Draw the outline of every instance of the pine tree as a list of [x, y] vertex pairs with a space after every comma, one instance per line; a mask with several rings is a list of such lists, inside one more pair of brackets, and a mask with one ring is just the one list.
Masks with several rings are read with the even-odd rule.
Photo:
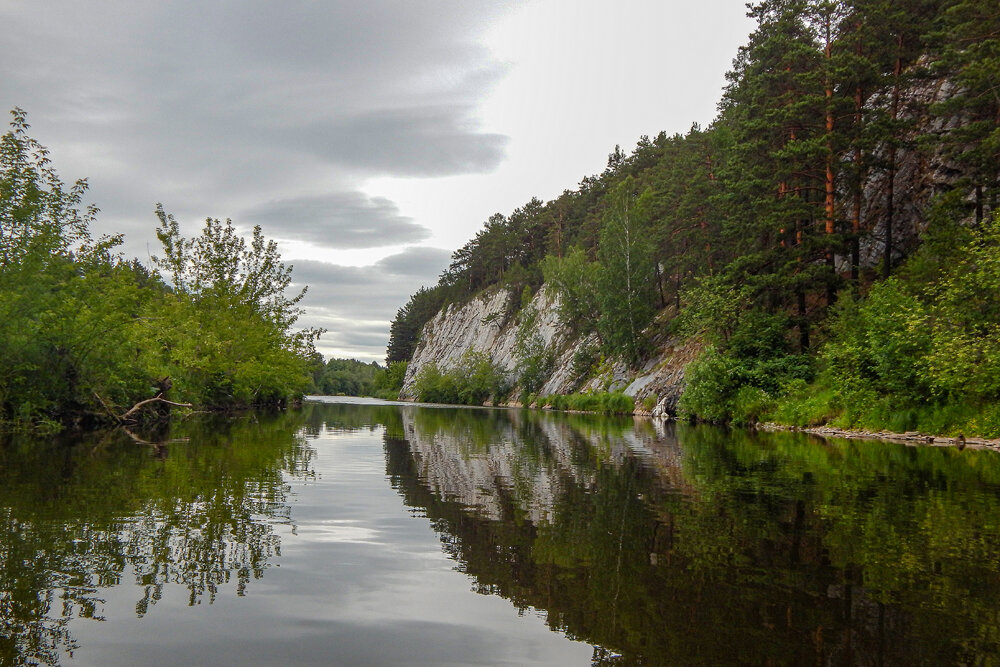
[[809, 347], [808, 292], [826, 276], [817, 274], [814, 261], [824, 250], [814, 237], [815, 192], [822, 191], [822, 174], [815, 165], [822, 164], [824, 90], [816, 75], [820, 68], [821, 53], [805, 20], [807, 3], [799, 0], [768, 0], [752, 7], [750, 15], [758, 20], [758, 28], [738, 55], [723, 102], [721, 122], [731, 130], [733, 151], [723, 175], [725, 229], [738, 260], [727, 267], [734, 282], [749, 282], [767, 309], [794, 304], [802, 349]]

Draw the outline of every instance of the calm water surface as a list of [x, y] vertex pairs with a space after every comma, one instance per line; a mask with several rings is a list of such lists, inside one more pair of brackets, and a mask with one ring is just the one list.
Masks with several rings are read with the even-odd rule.
[[0, 446], [0, 664], [131, 665], [160, 664], [470, 664], [857, 664], [861, 665], [998, 664], [1000, 655], [1000, 457], [990, 452], [908, 447], [882, 443], [821, 441], [799, 434], [763, 434], [539, 412], [404, 406], [354, 399], [324, 399], [296, 412], [226, 421], [189, 419], [162, 433], [112, 433], [73, 442], [15, 440]]

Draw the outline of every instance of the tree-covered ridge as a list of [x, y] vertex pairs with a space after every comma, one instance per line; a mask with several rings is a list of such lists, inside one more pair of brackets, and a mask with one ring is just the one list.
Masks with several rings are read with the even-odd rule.
[[184, 238], [172, 217], [157, 207], [163, 253], [149, 268], [116, 252], [122, 236], [92, 237], [89, 227], [98, 209], [82, 205], [87, 186], [83, 179], [67, 187], [51, 166], [46, 149], [29, 136], [25, 112], [15, 108], [9, 130], [0, 140], [0, 424], [51, 425], [119, 421], [131, 405], [156, 396], [205, 408], [279, 403], [302, 394], [309, 384], [309, 360], [318, 331], [294, 329], [302, 294], [287, 296], [291, 269], [280, 261], [276, 246], [255, 228], [249, 243], [237, 233], [232, 222], [208, 219], [199, 237]]
[[[983, 226], [996, 211], [1000, 189], [1000, 100], [995, 77], [1000, 68], [1000, 8], [987, 0], [765, 0], [748, 7], [758, 26], [736, 56], [715, 121], [706, 129], [696, 125], [685, 135], [642, 137], [630, 154], [616, 147], [603, 174], [588, 177], [549, 203], [533, 199], [507, 216], [497, 214], [461, 249], [434, 288], [421, 291], [394, 320], [390, 351], [413, 351], [419, 329], [436, 311], [434, 305], [464, 300], [490, 285], [537, 288], [543, 281], [560, 292], [564, 320], [580, 333], [597, 332], [605, 354], [638, 363], [652, 356], [649, 327], [657, 310], [676, 334], [702, 333], [715, 348], [717, 373], [701, 376], [723, 384], [712, 391], [726, 402], [712, 418], [757, 417], [793, 383], [811, 383], [827, 363], [816, 354], [844, 327], [828, 326], [837, 299], [864, 299], [873, 286], [895, 274], [919, 248], [930, 226], [938, 237], [966, 238], [961, 230]], [[912, 291], [932, 290], [942, 271], [905, 272]], [[972, 400], [966, 395], [931, 392], [921, 402]], [[998, 402], [1000, 394], [978, 392], [977, 404]], [[968, 240], [969, 246], [952, 248], [961, 256], [983, 240]], [[744, 387], [741, 409], [731, 400]]]

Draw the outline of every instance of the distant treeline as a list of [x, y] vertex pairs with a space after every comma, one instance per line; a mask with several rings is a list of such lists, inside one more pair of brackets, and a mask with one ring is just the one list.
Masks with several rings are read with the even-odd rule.
[[322, 355], [317, 353], [313, 356], [311, 373], [312, 381], [311, 393], [325, 395], [371, 396], [396, 400], [402, 385], [406, 368], [406, 362], [396, 362], [383, 367], [376, 362], [367, 363], [354, 359], [332, 358], [324, 362]]
[[[0, 427], [21, 426], [60, 428], [68, 424], [86, 425], [140, 419], [168, 406], [162, 399], [203, 408], [228, 408], [262, 404], [281, 404], [302, 394], [310, 386], [310, 363], [318, 330], [294, 328], [304, 290], [290, 297], [291, 268], [281, 263], [276, 244], [255, 227], [248, 242], [229, 221], [207, 219], [199, 237], [182, 237], [177, 222], [159, 206], [156, 233], [163, 248], [149, 266], [125, 258], [117, 251], [122, 235], [93, 238], [90, 228], [98, 209], [82, 205], [87, 181], [65, 185], [51, 166], [46, 149], [29, 136], [25, 112], [15, 108], [9, 131], [0, 138]], [[129, 412], [134, 404], [156, 397], [145, 412]]]
[[[679, 335], [703, 335], [713, 348], [689, 383], [688, 411], [715, 419], [747, 419], [767, 414], [775, 400], [844, 364], [823, 357], [861, 335], [861, 350], [849, 382], [840, 376], [832, 413], [876, 395], [917, 415], [948, 405], [974, 405], [976, 414], [991, 410], [1000, 396], [981, 370], [999, 362], [997, 288], [989, 269], [961, 264], [978, 275], [984, 297], [965, 301], [966, 292], [945, 290], [950, 264], [996, 242], [990, 218], [997, 210], [1000, 168], [1000, 15], [995, 0], [768, 0], [749, 7], [758, 27], [737, 54], [715, 121], [706, 129], [695, 125], [687, 134], [643, 136], [629, 154], [616, 147], [603, 171], [547, 203], [534, 198], [508, 215], [497, 213], [458, 251], [436, 285], [416, 292], [392, 322], [388, 361], [410, 359], [421, 328], [445, 303], [461, 302], [494, 284], [536, 290], [545, 281], [561, 294], [564, 320], [582, 334], [596, 332], [604, 353], [637, 363], [650, 355], [649, 326], [659, 311]], [[871, 357], [893, 349], [871, 319], [908, 317], [884, 295], [878, 318], [864, 296], [887, 281], [920, 305], [909, 325], [926, 336], [897, 335], [949, 351], [948, 355]], [[941, 165], [934, 199], [921, 211], [903, 213], [914, 193], [896, 187], [900, 172]], [[898, 379], [892, 363], [903, 363], [910, 380]], [[957, 301], [947, 309], [937, 301], [947, 293]], [[921, 422], [915, 415], [895, 425], [903, 427]], [[914, 259], [922, 240], [936, 241]], [[862, 336], [859, 317], [875, 328]], [[510, 318], [521, 305], [512, 298]]]

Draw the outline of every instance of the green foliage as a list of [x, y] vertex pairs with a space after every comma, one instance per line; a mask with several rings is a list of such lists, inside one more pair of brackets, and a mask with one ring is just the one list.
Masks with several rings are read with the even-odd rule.
[[631, 179], [626, 179], [614, 189], [602, 231], [598, 254], [601, 263], [598, 279], [598, 299], [601, 314], [598, 324], [602, 340], [609, 351], [624, 358], [629, 364], [636, 365], [645, 353], [644, 330], [654, 316], [653, 278], [653, 260], [646, 208], [635, 201], [634, 184]]
[[771, 408], [774, 400], [785, 393], [787, 384], [795, 380], [810, 381], [813, 375], [811, 358], [805, 355], [791, 353], [787, 337], [786, 316], [769, 315], [758, 310], [745, 313], [727, 341], [710, 347], [688, 367], [685, 376], [685, 388], [678, 407], [681, 415], [716, 422], [754, 423]]
[[399, 393], [403, 386], [408, 363], [404, 361], [390, 362], [387, 367], [378, 369], [375, 373], [372, 382], [373, 394], [377, 397], [389, 400], [395, 400], [399, 398]]
[[597, 296], [597, 287], [600, 265], [589, 260], [586, 253], [581, 247], [574, 247], [564, 257], [548, 256], [542, 260], [541, 266], [546, 286], [553, 289], [558, 298], [558, 312], [561, 323], [572, 331], [582, 335], [594, 330], [599, 311]]
[[745, 285], [735, 285], [729, 276], [719, 275], [710, 275], [699, 278], [685, 293], [684, 299], [685, 305], [679, 316], [672, 321], [671, 325], [673, 330], [680, 335], [687, 337], [699, 335], [708, 335], [712, 340], [725, 344], [737, 327], [751, 297], [751, 289]]
[[810, 384], [797, 378], [786, 385], [784, 395], [777, 399], [769, 411], [760, 419], [800, 427], [816, 426], [830, 423], [841, 413], [837, 392], [820, 384]]
[[439, 287], [428, 289], [423, 287], [412, 295], [407, 303], [396, 314], [390, 325], [390, 338], [387, 350], [386, 363], [403, 362], [409, 361], [418, 342], [421, 329], [440, 309], [444, 302], [445, 291]]
[[265, 240], [259, 226], [254, 227], [249, 245], [236, 231], [232, 222], [207, 219], [200, 235], [190, 239], [183, 237], [175, 220], [158, 205], [157, 212], [160, 224], [156, 232], [165, 250], [162, 258], [153, 257], [154, 265], [168, 275], [172, 289], [163, 295], [158, 306], [164, 318], [145, 328], [145, 334], [158, 343], [151, 364], [174, 379], [178, 397], [199, 405], [222, 407], [281, 402], [288, 397], [302, 394], [309, 386], [309, 359], [320, 331], [291, 329], [301, 311], [297, 306], [306, 290], [288, 298], [285, 293], [291, 281], [291, 268], [281, 263], [275, 242]]
[[381, 368], [377, 362], [366, 363], [353, 359], [331, 359], [313, 371], [313, 387], [312, 392], [327, 395], [369, 396], [374, 394], [378, 388], [389, 388], [378, 386], [379, 378], [384, 378], [380, 381], [385, 383], [386, 369]]
[[866, 300], [857, 302], [844, 298], [831, 320], [831, 338], [821, 353], [826, 366], [823, 382], [834, 388], [844, 405], [858, 407], [845, 409], [842, 422], [877, 429], [888, 423], [931, 432], [955, 432], [1000, 434], [994, 424], [995, 407], [1000, 401], [1000, 302], [995, 295], [1000, 294], [1000, 216], [993, 217], [974, 230], [956, 226], [932, 231], [927, 243], [897, 276], [874, 286]]
[[465, 353], [454, 368], [443, 371], [434, 363], [425, 365], [415, 378], [414, 391], [419, 400], [424, 402], [469, 405], [481, 405], [488, 400], [498, 401], [503, 399], [510, 391], [512, 387], [506, 373], [482, 353], [471, 350]]
[[69, 253], [86, 245], [91, 239], [89, 227], [97, 212], [96, 206], [81, 208], [88, 184], [83, 178], [67, 188], [50, 164], [47, 149], [28, 135], [27, 115], [22, 109], [16, 108], [11, 111], [10, 129], [0, 139], [0, 271], [26, 266], [43, 267], [51, 262], [66, 259]]
[[533, 293], [530, 285], [525, 285], [521, 293], [520, 302], [521, 311], [529, 307], [532, 301], [533, 297]]
[[208, 221], [202, 237], [183, 239], [175, 220], [158, 209], [165, 257], [156, 264], [171, 278], [171, 285], [136, 261], [127, 262], [114, 251], [122, 237], [91, 238], [89, 227], [97, 208], [81, 208], [87, 182], [81, 180], [67, 188], [49, 164], [46, 150], [27, 135], [26, 114], [15, 108], [10, 131], [0, 138], [0, 350], [0, 423], [55, 427], [66, 422], [84, 424], [102, 421], [173, 385], [170, 399], [191, 401], [203, 407], [279, 402], [302, 393], [308, 385], [309, 358], [317, 331], [293, 332], [299, 297], [285, 297], [291, 270], [280, 263], [275, 244], [265, 240], [257, 228], [248, 245], [229, 222]]
[[530, 304], [530, 293], [527, 287], [525, 293], [529, 295], [529, 303], [521, 309], [519, 326], [515, 338], [515, 352], [518, 361], [515, 370], [516, 384], [520, 389], [522, 402], [526, 402], [527, 395], [538, 392], [549, 377], [555, 362], [554, 352], [547, 347], [537, 328], [538, 311]]
[[559, 394], [548, 395], [541, 400], [540, 407], [549, 406], [556, 410], [563, 410], [585, 412], [591, 412], [610, 415], [617, 414], [632, 414], [635, 410], [635, 404], [633, 399], [620, 392], [595, 392], [593, 393]]
[[93, 206], [81, 210], [87, 182], [80, 180], [67, 189], [49, 163], [47, 150], [27, 135], [28, 126], [24, 112], [15, 108], [10, 130], [0, 138], [0, 351], [0, 422], [43, 423], [52, 428], [69, 413], [99, 408], [93, 393], [99, 392], [114, 400], [126, 400], [147, 390], [149, 381], [135, 364], [136, 350], [132, 340], [135, 317], [143, 310], [157, 288], [155, 284], [145, 291], [139, 290], [137, 266], [124, 263], [111, 252], [121, 238], [108, 237], [93, 241], [88, 228], [97, 210]]
[[571, 364], [571, 371], [574, 378], [579, 382], [592, 376], [596, 371], [597, 366], [601, 359], [600, 351], [597, 345], [585, 344], [579, 348], [573, 357]]

